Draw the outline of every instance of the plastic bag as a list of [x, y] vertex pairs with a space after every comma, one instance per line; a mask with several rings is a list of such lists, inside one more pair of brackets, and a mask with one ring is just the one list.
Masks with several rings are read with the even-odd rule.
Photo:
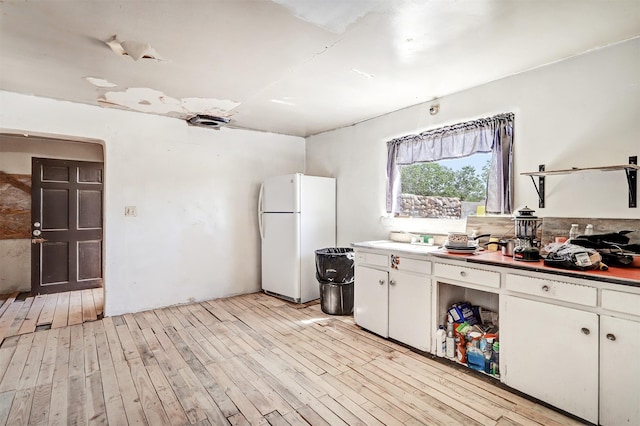
[[603, 258], [597, 250], [567, 243], [551, 248], [544, 262], [546, 266], [568, 269], [583, 270], [589, 270], [598, 269]]
[[354, 261], [355, 255], [352, 248], [323, 248], [315, 251], [316, 265], [316, 278], [321, 283], [346, 284], [354, 281]]

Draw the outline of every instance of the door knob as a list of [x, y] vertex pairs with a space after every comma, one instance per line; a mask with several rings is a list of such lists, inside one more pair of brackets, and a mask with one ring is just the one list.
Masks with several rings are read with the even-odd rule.
[[37, 237], [41, 235], [41, 231], [38, 229], [36, 229], [32, 231], [32, 234]]
[[380, 279], [379, 282], [380, 285], [384, 285], [385, 281], [386, 280]]
[[394, 285], [397, 283], [393, 280], [391, 280], [390, 279], [389, 284], [393, 286]]
[[606, 338], [611, 341], [615, 341], [616, 340], [616, 336], [614, 334], [608, 333], [607, 335], [606, 333]]

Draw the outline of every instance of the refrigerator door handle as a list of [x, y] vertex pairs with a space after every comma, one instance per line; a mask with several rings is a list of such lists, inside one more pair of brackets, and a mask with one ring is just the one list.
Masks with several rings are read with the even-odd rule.
[[261, 184], [259, 192], [258, 203], [258, 219], [259, 231], [261, 240], [263, 240], [264, 239], [263, 222], [262, 201], [264, 188], [264, 184]]

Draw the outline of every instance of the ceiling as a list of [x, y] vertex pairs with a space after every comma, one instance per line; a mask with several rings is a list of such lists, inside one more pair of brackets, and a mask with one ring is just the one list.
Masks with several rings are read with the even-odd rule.
[[307, 136], [348, 125], [443, 96], [640, 35], [640, 0], [221, 0], [135, 0], [123, 1], [87, 0], [34, 1], [0, 0], [0, 89], [104, 107], [128, 109], [186, 119], [198, 113], [230, 118], [229, 126], [301, 136]]

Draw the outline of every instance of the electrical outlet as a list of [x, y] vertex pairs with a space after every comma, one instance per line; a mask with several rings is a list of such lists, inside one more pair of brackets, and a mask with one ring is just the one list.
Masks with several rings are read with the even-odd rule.
[[125, 216], [137, 217], [137, 207], [135, 206], [125, 206]]

